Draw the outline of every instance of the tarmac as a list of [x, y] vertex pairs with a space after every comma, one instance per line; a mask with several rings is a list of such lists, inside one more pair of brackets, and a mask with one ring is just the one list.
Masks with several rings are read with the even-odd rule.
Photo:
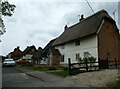
[[36, 78], [40, 80], [46, 84], [46, 87], [89, 87], [91, 86], [80, 84], [79, 83], [72, 81], [74, 80], [66, 79], [66, 78], [54, 75], [44, 72], [31, 70], [25, 68], [21, 68], [19, 67], [15, 69], [24, 73], [29, 76]]

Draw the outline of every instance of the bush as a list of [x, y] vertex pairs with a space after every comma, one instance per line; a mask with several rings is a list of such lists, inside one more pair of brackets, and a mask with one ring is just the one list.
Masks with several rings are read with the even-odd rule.
[[64, 67], [64, 71], [68, 71], [70, 69], [68, 67]]
[[86, 61], [89, 62], [95, 62], [96, 60], [96, 58], [92, 56], [91, 57], [85, 58], [81, 59], [83, 58], [79, 58], [78, 63], [86, 63]]

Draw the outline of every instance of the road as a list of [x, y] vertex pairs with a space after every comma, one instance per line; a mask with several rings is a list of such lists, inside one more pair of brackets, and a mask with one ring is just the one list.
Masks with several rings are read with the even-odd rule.
[[23, 68], [13, 67], [3, 67], [2, 70], [2, 85], [3, 89], [5, 87], [90, 87], [88, 86], [79, 84], [68, 79], [60, 77], [50, 74], [46, 73], [47, 72], [42, 72], [30, 70], [27, 69], [27, 70]]
[[14, 67], [4, 67], [2, 70], [2, 87], [41, 87], [46, 84], [42, 81], [38, 79], [27, 75], [23, 72], [16, 70], [16, 68]]

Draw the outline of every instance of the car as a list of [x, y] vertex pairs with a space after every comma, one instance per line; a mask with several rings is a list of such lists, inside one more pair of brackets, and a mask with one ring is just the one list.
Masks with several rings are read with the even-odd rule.
[[17, 61], [16, 59], [16, 63], [21, 64], [31, 63], [30, 62], [28, 59], [18, 59]]
[[2, 66], [15, 66], [16, 64], [14, 60], [12, 59], [5, 59], [3, 62]]

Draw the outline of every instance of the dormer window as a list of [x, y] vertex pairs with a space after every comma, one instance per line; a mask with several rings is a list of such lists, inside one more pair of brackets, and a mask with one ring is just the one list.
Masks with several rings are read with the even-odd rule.
[[79, 46], [80, 44], [80, 40], [76, 40], [76, 46]]

